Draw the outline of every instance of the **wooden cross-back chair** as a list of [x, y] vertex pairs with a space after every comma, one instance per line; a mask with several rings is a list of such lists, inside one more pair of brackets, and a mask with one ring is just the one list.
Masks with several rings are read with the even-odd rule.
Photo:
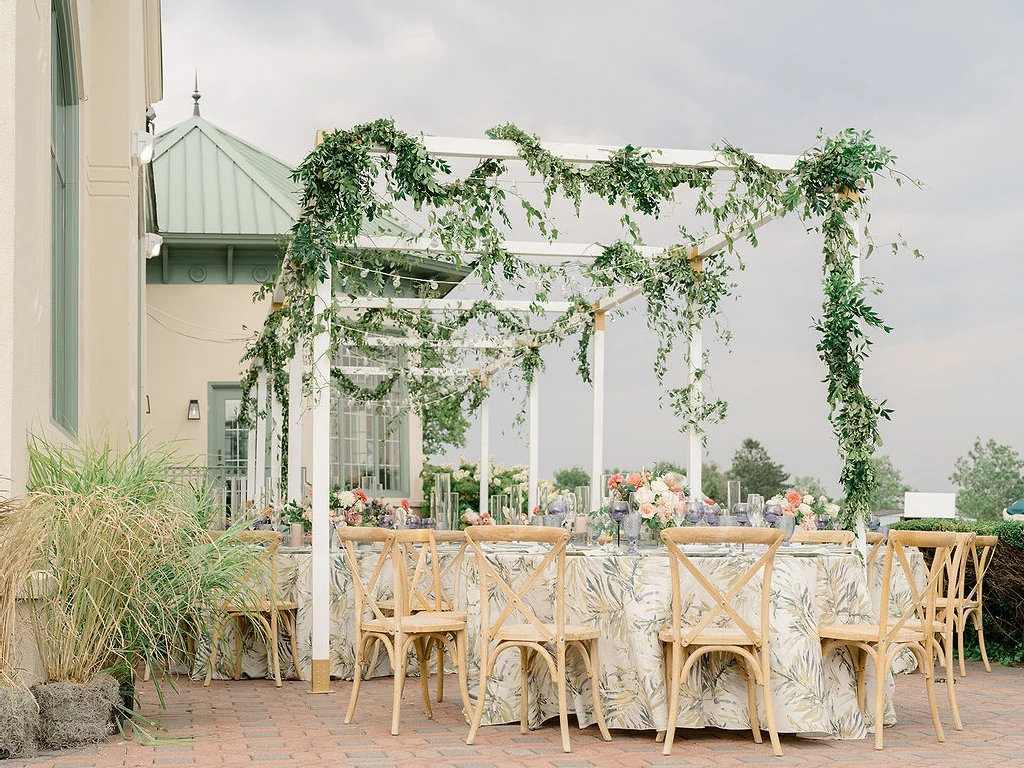
[[[382, 645], [386, 650], [394, 672], [392, 734], [399, 735], [401, 701], [405, 683], [407, 658], [410, 650], [415, 650], [419, 664], [425, 713], [432, 718], [428, 681], [427, 648], [436, 642], [448, 649], [456, 662], [464, 706], [469, 709], [468, 689], [466, 681], [466, 613], [444, 609], [437, 588], [433, 598], [428, 598], [421, 586], [424, 573], [429, 573], [429, 580], [436, 588], [440, 586], [437, 553], [433, 532], [428, 529], [389, 531], [382, 529], [347, 526], [337, 529], [338, 540], [344, 545], [353, 584], [356, 634], [354, 680], [345, 722], [350, 724], [354, 717], [359, 695], [363, 661], [371, 643]], [[358, 542], [377, 543], [381, 548], [369, 578], [364, 582], [355, 547]], [[389, 562], [393, 592], [392, 611], [383, 609], [375, 596]]]
[[[298, 657], [296, 633], [297, 613], [297, 602], [282, 599], [277, 582], [278, 570], [278, 553], [282, 535], [275, 531], [241, 531], [231, 534], [232, 541], [245, 545], [264, 545], [260, 560], [267, 567], [263, 575], [266, 580], [266, 584], [253, 584], [253, 594], [251, 599], [235, 602], [224, 602], [219, 605], [219, 615], [214, 617], [209, 667], [204, 686], [210, 685], [216, 662], [220, 637], [227, 622], [233, 619], [235, 623], [235, 656], [234, 679], [239, 680], [241, 675], [243, 627], [246, 621], [260, 624], [270, 648], [272, 668], [276, 687], [282, 687], [279, 651], [279, 626], [282, 625], [289, 636], [294, 670], [297, 678], [302, 680]], [[224, 532], [211, 531], [206, 533], [210, 541], [214, 542], [224, 536]]]
[[[984, 639], [983, 618], [983, 581], [998, 543], [998, 536], [977, 536], [974, 541], [974, 546], [969, 549], [969, 556], [964, 559], [959, 589], [953, 608], [953, 617], [957, 639], [957, 646], [961, 676], [966, 676], [966, 670], [964, 654], [964, 634], [968, 617], [972, 620], [977, 633], [979, 646], [986, 671], [991, 672]], [[975, 580], [970, 592], [966, 592], [966, 567], [969, 561], [973, 569]]]
[[[893, 660], [902, 649], [909, 649], [915, 656], [925, 680], [927, 697], [937, 738], [942, 743], [945, 739], [937, 706], [934, 669], [935, 631], [938, 618], [937, 602], [940, 590], [946, 583], [946, 574], [959, 568], [957, 549], [958, 533], [894, 530], [889, 532], [886, 544], [881, 597], [878, 622], [867, 624], [833, 624], [819, 626], [819, 634], [823, 643], [823, 656], [827, 656], [836, 648], [847, 647], [853, 657], [858, 679], [858, 703], [863, 712], [866, 706], [865, 675], [867, 657], [872, 660], [875, 670], [874, 715], [875, 749], [883, 749], [884, 694], [887, 675]], [[890, 592], [896, 567], [900, 569], [910, 588], [911, 604], [898, 616], [889, 616]], [[934, 551], [924, 586], [918, 584], [906, 552], [907, 547], [929, 548]], [[955, 698], [951, 698], [951, 707], [955, 709]], [[952, 695], [952, 683], [947, 686]]]
[[[570, 646], [578, 652], [590, 681], [595, 716], [602, 738], [610, 742], [611, 737], [605, 724], [599, 690], [598, 628], [567, 624], [565, 617], [565, 593], [566, 547], [571, 534], [561, 529], [530, 526], [474, 526], [465, 530], [475, 560], [480, 589], [481, 638], [480, 643], [480, 687], [466, 744], [473, 744], [481, 723], [485, 705], [487, 682], [501, 653], [512, 648], [520, 648], [521, 692], [520, 723], [521, 733], [527, 733], [529, 704], [528, 671], [532, 658], [537, 655], [545, 661], [558, 690], [560, 730], [564, 752], [571, 752], [568, 728], [568, 716], [566, 654]], [[547, 544], [548, 549], [521, 586], [517, 588], [510, 584], [488, 558], [484, 545], [504, 542], [525, 542]], [[542, 621], [528, 603], [528, 595], [553, 567], [555, 572], [554, 622]], [[492, 589], [508, 602], [495, 618], [491, 616], [490, 597]]]
[[846, 530], [796, 530], [790, 538], [790, 543], [825, 544], [832, 544], [847, 547], [853, 545], [855, 538], [855, 532]]
[[873, 584], [873, 576], [875, 565], [880, 554], [884, 551], [886, 540], [886, 534], [881, 532], [869, 532], [866, 532], [866, 542], [868, 549], [866, 560], [868, 575], [868, 582], [869, 586]]
[[[766, 724], [775, 756], [781, 756], [782, 752], [776, 727], [770, 680], [770, 602], [771, 581], [775, 555], [784, 540], [784, 531], [774, 529], [724, 527], [681, 527], [662, 530], [662, 538], [667, 543], [672, 581], [672, 614], [670, 627], [659, 632], [659, 639], [666, 647], [666, 675], [669, 699], [668, 725], [664, 741], [663, 755], [670, 755], [678, 717], [680, 688], [695, 663], [709, 652], [733, 653], [743, 667], [747, 678], [749, 719], [754, 741], [762, 743], [756, 700], [756, 686], [763, 688]], [[732, 543], [763, 545], [767, 547], [749, 568], [726, 589], [720, 588], [705, 575], [680, 545], [691, 544], [728, 544]], [[695, 625], [683, 624], [683, 597], [680, 579], [683, 569], [692, 576], [708, 599], [710, 607]], [[760, 587], [759, 615], [752, 624], [737, 611], [735, 603], [743, 594]], [[731, 626], [712, 626], [718, 619], [726, 619]]]

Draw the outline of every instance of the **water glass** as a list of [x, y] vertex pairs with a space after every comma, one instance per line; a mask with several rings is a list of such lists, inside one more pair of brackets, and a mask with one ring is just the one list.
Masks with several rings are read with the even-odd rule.
[[739, 480], [729, 480], [727, 483], [727, 509], [732, 510], [734, 505], [741, 502], [741, 485]]
[[754, 527], [763, 527], [765, 523], [763, 515], [764, 509], [764, 497], [759, 494], [749, 494], [747, 501], [749, 508], [750, 524]]
[[643, 524], [643, 517], [637, 512], [631, 511], [625, 517], [622, 523], [623, 532], [626, 536], [629, 544], [628, 554], [637, 554], [637, 548], [636, 544]]

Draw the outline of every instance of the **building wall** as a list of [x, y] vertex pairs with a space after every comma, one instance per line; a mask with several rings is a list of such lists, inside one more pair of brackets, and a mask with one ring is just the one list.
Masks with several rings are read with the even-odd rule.
[[[270, 300], [254, 303], [252, 299], [255, 287], [251, 285], [207, 284], [166, 284], [150, 282], [147, 286], [148, 315], [146, 330], [146, 393], [149, 397], [149, 413], [144, 416], [144, 429], [149, 439], [156, 441], [179, 440], [183, 459], [193, 459], [206, 464], [210, 412], [209, 383], [239, 382], [246, 339], [261, 327], [270, 307]], [[409, 451], [410, 501], [418, 505], [423, 495], [419, 472], [422, 466], [422, 431], [419, 419], [413, 415], [410, 419]], [[311, 478], [312, 445], [312, 420], [307, 414], [303, 424], [303, 465]], [[200, 400], [201, 421], [187, 421], [187, 406], [190, 399]]]
[[[82, 0], [71, 4], [78, 85], [78, 174], [79, 352], [78, 434], [109, 434], [122, 438], [137, 434], [139, 309], [140, 199], [141, 169], [131, 156], [131, 131], [145, 129], [147, 107], [162, 97], [159, 0]], [[51, 4], [49, 0], [0, 0], [0, 116], [0, 244], [0, 382], [0, 493], [22, 493], [28, 474], [26, 435], [31, 431], [57, 441], [74, 438], [51, 420], [51, 198], [50, 124], [51, 120]]]

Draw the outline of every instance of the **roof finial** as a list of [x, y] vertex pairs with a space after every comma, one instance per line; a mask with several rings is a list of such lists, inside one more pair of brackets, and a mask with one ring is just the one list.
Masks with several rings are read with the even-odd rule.
[[192, 95], [194, 102], [194, 106], [193, 117], [199, 117], [200, 115], [199, 101], [201, 96], [198, 90], [198, 73], [196, 69], [195, 76], [195, 82], [194, 91]]

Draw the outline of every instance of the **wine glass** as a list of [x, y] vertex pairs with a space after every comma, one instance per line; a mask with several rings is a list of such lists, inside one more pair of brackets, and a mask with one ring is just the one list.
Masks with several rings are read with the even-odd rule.
[[749, 505], [750, 523], [752, 527], [763, 527], [766, 523], [763, 515], [764, 507], [764, 497], [759, 494], [748, 494], [747, 504]]
[[698, 500], [689, 502], [687, 506], [686, 519], [691, 525], [700, 526], [704, 521], [704, 503]]
[[677, 494], [677, 502], [673, 510], [672, 520], [676, 527], [681, 527], [686, 520], [685, 516], [687, 504], [684, 491]]
[[637, 548], [636, 543], [642, 527], [643, 519], [639, 512], [631, 511], [625, 517], [622, 523], [623, 531], [626, 535], [629, 546], [627, 554], [637, 554]]
[[628, 512], [630, 511], [630, 506], [629, 502], [619, 499], [609, 501], [608, 510], [608, 515], [611, 520], [616, 523], [616, 541], [617, 547], [620, 543], [621, 525]]

